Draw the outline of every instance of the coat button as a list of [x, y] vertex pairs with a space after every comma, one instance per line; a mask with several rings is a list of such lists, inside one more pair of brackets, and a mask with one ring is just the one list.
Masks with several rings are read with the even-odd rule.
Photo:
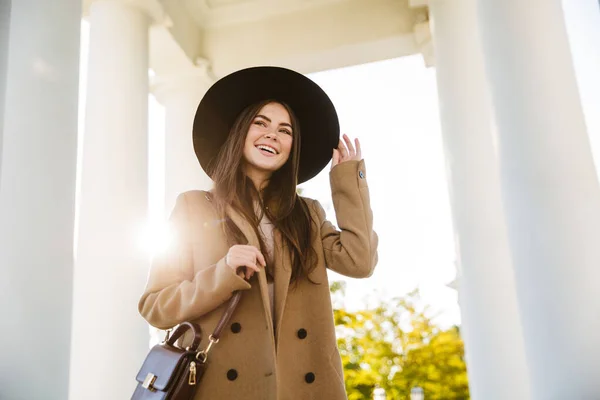
[[362, 170], [360, 170], [359, 173], [359, 177], [362, 179], [364, 179], [364, 174]]
[[311, 372], [305, 375], [305, 381], [310, 384], [314, 382], [315, 380], [315, 374]]
[[235, 381], [233, 380], [237, 379], [238, 375], [237, 371], [234, 369], [230, 369], [227, 373], [227, 378], [231, 381]]
[[302, 328], [303, 329], [299, 329], [297, 333], [298, 338], [303, 339], [305, 339], [307, 336], [307, 332], [306, 330]]
[[240, 324], [236, 322], [231, 325], [231, 331], [236, 334], [240, 332], [242, 328], [241, 329], [241, 324]]

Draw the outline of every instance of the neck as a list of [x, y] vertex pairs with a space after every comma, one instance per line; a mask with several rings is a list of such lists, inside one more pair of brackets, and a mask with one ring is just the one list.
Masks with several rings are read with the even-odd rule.
[[271, 175], [271, 173], [261, 171], [253, 170], [247, 170], [246, 175], [253, 183], [257, 191], [261, 193], [264, 188], [268, 185]]

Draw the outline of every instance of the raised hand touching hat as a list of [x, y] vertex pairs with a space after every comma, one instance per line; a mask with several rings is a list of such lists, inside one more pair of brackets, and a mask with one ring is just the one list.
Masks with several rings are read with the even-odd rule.
[[362, 158], [360, 143], [357, 137], [354, 141], [355, 146], [353, 146], [352, 142], [348, 136], [345, 133], [343, 136], [343, 142], [340, 138], [338, 148], [334, 149], [332, 157], [331, 170], [337, 165], [344, 162], [352, 160], [360, 161]]

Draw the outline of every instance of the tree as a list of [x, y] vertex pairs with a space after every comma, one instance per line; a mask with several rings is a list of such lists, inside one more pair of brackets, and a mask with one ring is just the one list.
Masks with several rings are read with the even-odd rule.
[[[434, 318], [429, 307], [422, 304], [418, 289], [403, 297], [394, 299], [388, 303], [378, 300], [376, 307], [350, 313], [339, 306], [334, 308], [334, 317], [349, 400], [372, 399], [374, 389], [381, 386], [386, 392], [387, 398], [397, 400], [409, 398], [410, 389], [417, 385], [424, 389], [426, 400], [444, 400], [448, 399], [463, 400], [469, 399], [468, 386], [463, 345], [458, 326], [444, 331], [433, 322]], [[345, 283], [334, 281], [330, 287], [334, 301], [345, 294]]]

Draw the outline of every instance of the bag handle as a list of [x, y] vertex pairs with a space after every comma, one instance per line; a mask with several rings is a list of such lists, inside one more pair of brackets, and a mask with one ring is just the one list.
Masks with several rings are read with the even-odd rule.
[[185, 321], [179, 324], [173, 333], [167, 338], [165, 342], [169, 345], [175, 347], [175, 343], [183, 334], [189, 330], [191, 330], [194, 336], [192, 344], [189, 349], [192, 351], [196, 351], [201, 341], [201, 328], [197, 324]]

